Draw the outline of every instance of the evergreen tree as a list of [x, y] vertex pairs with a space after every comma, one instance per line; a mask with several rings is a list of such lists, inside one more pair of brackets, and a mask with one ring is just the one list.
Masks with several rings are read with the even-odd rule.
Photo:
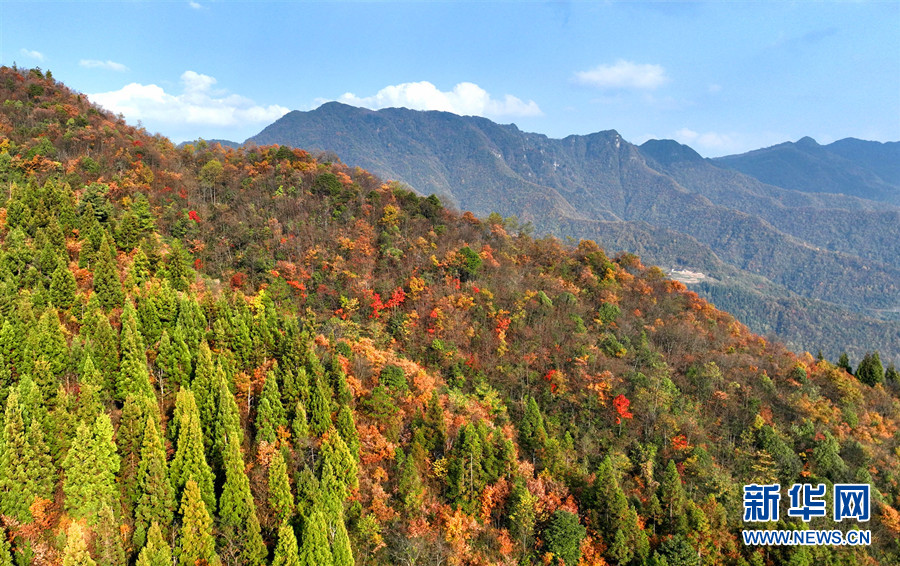
[[660, 494], [659, 499], [665, 515], [663, 522], [667, 532], [671, 534], [683, 534], [686, 528], [686, 519], [685, 515], [686, 497], [680, 475], [673, 461], [669, 459], [659, 489]]
[[615, 535], [621, 528], [628, 506], [627, 498], [619, 484], [613, 466], [612, 461], [608, 455], [600, 465], [596, 474], [595, 480], [588, 494], [589, 511], [588, 515], [595, 528], [602, 534], [607, 541], [611, 541]]
[[278, 542], [274, 552], [274, 558], [271, 566], [297, 566], [299, 563], [299, 552], [297, 540], [292, 526], [286, 522], [281, 522], [278, 531]]
[[885, 371], [885, 375], [884, 376], [886, 381], [894, 383], [900, 382], [900, 373], [892, 362]]
[[124, 297], [116, 266], [116, 256], [109, 240], [105, 235], [93, 262], [93, 288], [102, 306], [108, 310], [122, 306]]
[[568, 511], [560, 509], [554, 512], [547, 527], [544, 531], [543, 536], [547, 550], [554, 556], [554, 564], [576, 565], [581, 557], [580, 545], [586, 534], [586, 528], [580, 524], [578, 516]]
[[866, 353], [856, 372], [856, 376], [861, 382], [870, 386], [874, 386], [884, 381], [884, 369], [878, 351]]
[[112, 509], [107, 504], [101, 508], [98, 518], [98, 525], [95, 532], [94, 545], [95, 553], [99, 566], [124, 566], [126, 562], [125, 553], [121, 538], [120, 524], [116, 520]]
[[159, 524], [153, 521], [146, 537], [147, 541], [141, 550], [136, 563], [139, 566], [172, 566], [172, 550], [165, 538]]
[[122, 356], [117, 384], [117, 398], [123, 400], [130, 394], [140, 397], [153, 397], [155, 393], [151, 382], [146, 356], [146, 347], [142, 336], [139, 330], [136, 311], [132, 301], [128, 300], [125, 305], [122, 315], [121, 352]]
[[31, 519], [29, 509], [36, 495], [36, 484], [40, 479], [34, 474], [40, 470], [34, 470], [29, 459], [31, 451], [19, 401], [19, 393], [16, 387], [7, 398], [4, 423], [2, 451], [0, 455], [0, 507], [2, 514], [10, 516], [24, 522]]
[[321, 510], [314, 510], [310, 516], [304, 521], [302, 544], [299, 550], [299, 566], [334, 566], [334, 561], [328, 538], [328, 534], [325, 519]]
[[139, 247], [134, 255], [131, 267], [128, 276], [128, 280], [131, 287], [140, 287], [151, 278], [151, 266], [148, 258], [143, 249]]
[[77, 291], [77, 284], [74, 276], [64, 262], [60, 261], [53, 273], [49, 289], [50, 300], [55, 307], [64, 310], [71, 308], [74, 302]]
[[347, 530], [343, 517], [341, 517], [336, 524], [332, 545], [332, 553], [334, 566], [355, 566], [355, 562]]
[[186, 481], [180, 511], [182, 522], [175, 556], [180, 566], [195, 566], [199, 564], [207, 564], [211, 566], [217, 566], [222, 563], [215, 549], [215, 540], [212, 533], [212, 520], [202, 497], [197, 482], [191, 478]]
[[85, 539], [85, 529], [80, 523], [73, 521], [68, 527], [65, 547], [63, 551], [62, 566], [96, 566], [96, 562], [92, 559], [88, 550], [88, 545]]
[[424, 418], [423, 428], [424, 432], [425, 448], [429, 451], [433, 453], [443, 454], [447, 436], [447, 429], [439, 398], [437, 391], [433, 391], [428, 403]]
[[170, 480], [177, 494], [183, 493], [186, 483], [192, 480], [196, 483], [207, 509], [215, 509], [216, 505], [213, 489], [214, 478], [211, 470], [205, 459], [202, 435], [199, 422], [199, 417], [193, 393], [187, 389], [180, 389], [176, 399], [176, 411], [179, 415], [178, 434], [176, 452], [169, 469]]
[[135, 521], [133, 540], [135, 547], [141, 547], [147, 539], [147, 531], [155, 525], [159, 531], [160, 525], [167, 526], [171, 524], [175, 507], [175, 494], [167, 476], [166, 452], [156, 425], [153, 421], [152, 416], [148, 415], [141, 453], [141, 458], [137, 473], [138, 498], [134, 513]]
[[314, 385], [311, 392], [310, 402], [308, 408], [308, 414], [310, 429], [317, 435], [322, 435], [332, 427], [331, 412], [331, 390], [326, 385], [321, 377], [316, 376]]
[[[243, 430], [241, 426], [239, 410], [235, 398], [228, 385], [224, 371], [219, 365], [216, 370], [217, 390], [217, 411], [215, 421], [215, 440], [214, 451], [220, 459], [227, 447], [227, 442], [233, 437], [237, 437], [239, 445], [243, 444]], [[220, 467], [224, 463], [220, 461], [215, 462]]]
[[268, 372], [258, 406], [256, 422], [257, 432], [257, 442], [266, 442], [270, 444], [275, 444], [277, 440], [277, 432], [280, 426], [286, 430], [287, 424], [285, 411], [281, 402], [277, 379], [274, 372]]
[[13, 562], [12, 553], [7, 533], [4, 528], [0, 528], [0, 566], [13, 566]]
[[172, 288], [178, 291], [187, 291], [191, 279], [189, 254], [184, 248], [180, 241], [176, 239], [172, 243], [169, 254], [166, 261], [166, 272]]
[[190, 389], [194, 393], [199, 414], [207, 455], [210, 456], [214, 442], [214, 436], [216, 425], [217, 402], [219, 382], [211, 351], [207, 343], [204, 339], [200, 344], [194, 376]]
[[162, 332], [156, 364], [163, 371], [163, 376], [169, 380], [170, 386], [177, 386], [188, 387], [190, 380], [192, 358], [188, 347], [185, 343], [183, 333], [180, 326], [176, 326], [171, 336], [164, 330]]
[[48, 399], [54, 395], [58, 386], [58, 378], [66, 373], [69, 364], [70, 354], [64, 332], [59, 322], [58, 314], [55, 309], [49, 309], [42, 315], [34, 332], [31, 333], [32, 338], [29, 350], [29, 356], [33, 365], [36, 360], [45, 360], [49, 373], [48, 377], [53, 380], [48, 383], [39, 383], [43, 391], [44, 397]]
[[116, 390], [116, 380], [119, 373], [120, 364], [118, 347], [119, 339], [112, 327], [106, 315], [100, 309], [90, 312], [91, 322], [85, 322], [85, 327], [92, 329], [89, 335], [89, 351], [95, 366], [103, 378], [102, 385], [101, 400], [111, 399]]
[[524, 416], [520, 425], [520, 440], [523, 447], [532, 457], [533, 462], [539, 453], [544, 447], [547, 441], [547, 434], [545, 429], [542, 415], [535, 399], [529, 396], [526, 402], [526, 407]]
[[513, 486], [510, 497], [509, 510], [510, 532], [521, 544], [522, 553], [524, 557], [529, 546], [529, 542], [533, 533], [536, 520], [536, 512], [535, 508], [536, 498], [528, 489], [523, 479], [518, 478]]
[[286, 523], [294, 514], [295, 507], [294, 500], [289, 481], [286, 464], [281, 451], [276, 451], [273, 455], [268, 471], [268, 498], [269, 504], [275, 514], [277, 524]]
[[341, 405], [335, 420], [335, 425], [339, 434], [346, 444], [355, 461], [359, 461], [360, 441], [352, 409], [347, 405]]
[[398, 473], [398, 493], [403, 502], [405, 510], [409, 513], [416, 513], [421, 507], [424, 491], [417, 463], [411, 454], [407, 457], [399, 446], [395, 451], [395, 457]]
[[295, 447], [300, 445], [299, 442], [303, 439], [309, 436], [309, 426], [307, 422], [307, 414], [302, 401], [298, 400], [295, 405], [294, 418], [292, 425], [292, 435], [294, 439], [294, 443]]
[[81, 372], [81, 377], [79, 381], [80, 389], [80, 393], [78, 401], [77, 420], [85, 422], [92, 422], [103, 409], [102, 397], [103, 385], [104, 381], [102, 376], [95, 366], [92, 357], [89, 352], [85, 357]]
[[259, 564], [263, 562], [267, 553], [262, 540], [256, 509], [245, 471], [245, 467], [237, 437], [232, 435], [228, 442], [224, 456], [225, 472], [226, 477], [219, 503], [219, 518], [226, 538], [236, 544], [243, 562], [247, 564]]
[[115, 479], [120, 464], [113, 437], [113, 426], [107, 414], [99, 414], [90, 429], [85, 422], [79, 425], [72, 445], [63, 463], [65, 478], [63, 485], [66, 510], [73, 517], [95, 520], [104, 505], [112, 508], [118, 501]]
[[852, 368], [849, 361], [849, 358], [846, 352], [843, 352], [840, 357], [836, 366], [843, 369], [852, 375], [853, 373]]

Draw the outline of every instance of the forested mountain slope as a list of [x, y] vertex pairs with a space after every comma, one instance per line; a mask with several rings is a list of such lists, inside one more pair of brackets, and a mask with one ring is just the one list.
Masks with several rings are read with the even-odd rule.
[[[128, 126], [38, 70], [1, 68], [0, 113], [0, 398], [5, 406], [0, 446], [0, 562], [24, 564], [517, 564], [896, 564], [900, 537], [897, 373], [871, 361], [858, 378], [831, 364], [769, 342], [631, 254], [610, 258], [590, 240], [569, 247], [552, 238], [534, 239], [502, 221], [449, 212], [436, 197], [423, 198], [365, 172], [278, 145], [233, 150], [199, 144], [176, 149], [167, 139]], [[742, 545], [742, 484], [751, 483], [872, 483], [871, 547], [754, 547]], [[860, 524], [813, 519], [815, 528], [855, 529]]]
[[[288, 144], [298, 148], [330, 150], [347, 162], [406, 183], [424, 195], [432, 193], [482, 217], [494, 213], [533, 223], [539, 233], [599, 240], [607, 249], [637, 253], [669, 269], [680, 268], [705, 273], [710, 283], [728, 291], [717, 294], [718, 306], [741, 314], [760, 332], [772, 331], [798, 347], [814, 351], [821, 348], [833, 359], [848, 348], [857, 360], [865, 351], [854, 350], [854, 343], [866, 343], [893, 359], [900, 358], [900, 323], [876, 321], [884, 312], [900, 307], [900, 259], [893, 244], [900, 238], [900, 208], [881, 202], [820, 192], [808, 193], [764, 184], [752, 177], [719, 166], [674, 141], [652, 140], [637, 148], [614, 131], [555, 139], [521, 131], [514, 125], [500, 125], [483, 118], [392, 108], [374, 111], [329, 102], [314, 111], [288, 113], [247, 142]], [[782, 325], [770, 315], [780, 302], [803, 300], [813, 308], [799, 310], [798, 326]], [[840, 324], [845, 332], [814, 342], [796, 328], [833, 327]]]

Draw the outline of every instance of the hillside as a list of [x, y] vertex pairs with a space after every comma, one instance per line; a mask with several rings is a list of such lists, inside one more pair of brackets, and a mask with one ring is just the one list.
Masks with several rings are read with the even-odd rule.
[[[873, 361], [855, 377], [826, 361], [797, 354], [759, 336], [632, 254], [611, 257], [591, 240], [568, 246], [553, 238], [533, 239], [511, 223], [451, 212], [435, 196], [421, 197], [364, 171], [283, 146], [177, 148], [100, 110], [43, 71], [0, 67], [0, 282], [0, 396], [5, 407], [0, 447], [0, 558], [3, 564], [516, 564], [632, 565], [895, 564], [900, 560], [898, 375]], [[742, 544], [742, 484], [754, 483], [793, 484], [871, 483], [873, 495], [870, 523], [813, 518], [814, 528], [872, 529], [871, 547], [755, 547]], [[800, 528], [802, 522], [785, 517], [778, 528]]]
[[900, 142], [881, 143], [848, 138], [824, 146], [807, 137], [795, 142], [789, 142], [743, 154], [723, 157], [713, 160], [716, 164], [748, 174], [766, 183], [807, 192], [844, 194], [896, 205], [900, 204]]
[[[556, 139], [520, 131], [513, 125], [500, 125], [482, 118], [391, 108], [377, 112], [330, 102], [311, 112], [290, 112], [247, 142], [278, 143], [309, 149], [328, 149], [351, 165], [361, 166], [387, 178], [405, 182], [422, 194], [435, 193], [448, 202], [483, 217], [493, 213], [533, 223], [538, 232], [565, 237], [597, 239], [606, 249], [638, 253], [656, 265], [702, 272], [730, 292], [717, 294], [718, 306], [746, 316], [758, 332], [777, 331], [780, 338], [801, 349], [825, 351], [832, 358], [847, 350], [858, 359], [865, 353], [857, 344], [867, 344], [893, 359], [900, 359], [900, 324], [878, 322], [883, 313], [900, 305], [900, 262], [894, 243], [900, 235], [900, 208], [854, 197], [783, 189], [719, 166], [674, 141], [653, 140], [637, 148], [613, 131]], [[771, 318], [780, 300], [809, 299], [811, 308], [799, 311], [799, 327], [832, 327], [850, 322], [843, 333], [825, 335], [820, 343]], [[764, 306], [747, 313], [749, 302], [739, 299], [762, 291]], [[884, 328], [885, 332], [871, 333], [872, 326]]]

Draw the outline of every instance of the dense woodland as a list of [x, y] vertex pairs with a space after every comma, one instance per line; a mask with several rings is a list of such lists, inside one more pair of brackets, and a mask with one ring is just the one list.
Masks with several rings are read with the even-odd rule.
[[[839, 365], [768, 342], [632, 254], [611, 258], [591, 240], [569, 247], [552, 238], [534, 239], [496, 216], [481, 220], [344, 165], [281, 146], [229, 149], [200, 143], [179, 148], [97, 108], [38, 69], [1, 68], [0, 87], [0, 399], [4, 408], [0, 444], [0, 564], [139, 565], [181, 564], [368, 565], [382, 564], [865, 565], [900, 563], [899, 396], [896, 371], [869, 355], [858, 378]], [[872, 547], [747, 547], [742, 543], [743, 483], [872, 483], [873, 519], [865, 525], [814, 518], [812, 528], [871, 528]], [[791, 518], [778, 528], [804, 528]]]

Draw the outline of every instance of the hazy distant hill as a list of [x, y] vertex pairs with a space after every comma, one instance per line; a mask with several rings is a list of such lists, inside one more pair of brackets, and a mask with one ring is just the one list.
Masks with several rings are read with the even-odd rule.
[[900, 142], [883, 143], [849, 138], [823, 146], [811, 138], [806, 137], [796, 142], [789, 142], [743, 154], [723, 157], [714, 160], [716, 164], [734, 169], [755, 177], [764, 182], [788, 188], [811, 192], [826, 193], [840, 193], [900, 205]]
[[[851, 323], [841, 335], [811, 339], [796, 329], [828, 327], [833, 321], [862, 320], [862, 315], [848, 312], [900, 306], [900, 259], [894, 251], [900, 232], [900, 209], [880, 202], [822, 192], [804, 192], [776, 187], [704, 159], [687, 146], [665, 140], [653, 140], [639, 147], [625, 141], [614, 130], [556, 140], [481, 118], [394, 108], [373, 111], [330, 102], [311, 112], [291, 112], [247, 141], [262, 144], [280, 143], [303, 148], [333, 151], [347, 163], [369, 169], [386, 178], [402, 181], [424, 194], [434, 193], [459, 207], [483, 216], [496, 212], [534, 223], [538, 231], [596, 240], [610, 250], [635, 252], [655, 264], [701, 271], [709, 276], [705, 288], [724, 285], [728, 292], [717, 292], [717, 305], [758, 322], [756, 329], [777, 332], [795, 346], [832, 352], [853, 347], [853, 342], [900, 354], [900, 325], [892, 324], [877, 338]], [[772, 319], [778, 307], [759, 307], [759, 292], [764, 300], [812, 299], [789, 326]]]

